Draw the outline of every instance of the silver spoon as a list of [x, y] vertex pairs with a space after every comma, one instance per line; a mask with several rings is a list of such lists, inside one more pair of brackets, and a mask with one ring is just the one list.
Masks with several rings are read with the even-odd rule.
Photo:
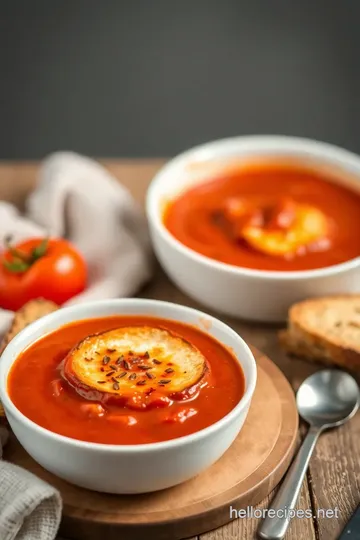
[[266, 516], [258, 531], [258, 538], [265, 540], [280, 540], [284, 538], [291, 518], [291, 512], [295, 507], [308, 465], [317, 440], [322, 431], [343, 424], [355, 414], [359, 406], [359, 388], [354, 378], [345, 372], [333, 369], [318, 371], [305, 380], [298, 390], [296, 400], [299, 413], [310, 426], [308, 433], [296, 457], [289, 468], [286, 477], [272, 503], [270, 508], [272, 512]]

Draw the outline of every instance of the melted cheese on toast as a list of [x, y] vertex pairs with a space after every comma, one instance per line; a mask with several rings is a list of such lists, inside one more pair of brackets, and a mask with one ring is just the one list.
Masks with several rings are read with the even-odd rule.
[[160, 390], [162, 394], [170, 395], [178, 393], [190, 388], [200, 382], [207, 369], [207, 364], [205, 358], [199, 350], [180, 336], [165, 329], [145, 326], [133, 326], [119, 328], [85, 338], [66, 356], [63, 366], [63, 376], [72, 386], [84, 388], [105, 394], [122, 397], [128, 397], [137, 394], [148, 394], [156, 390]]

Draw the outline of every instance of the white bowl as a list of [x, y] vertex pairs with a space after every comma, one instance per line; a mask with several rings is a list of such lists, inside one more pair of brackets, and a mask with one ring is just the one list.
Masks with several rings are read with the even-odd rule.
[[[44, 317], [27, 327], [13, 339], [2, 354], [0, 365], [0, 397], [13, 432], [28, 453], [47, 470], [73, 484], [96, 491], [112, 493], [141, 493], [163, 489], [183, 482], [193, 477], [217, 461], [230, 446], [239, 433], [247, 415], [256, 383], [256, 363], [249, 348], [240, 336], [222, 322], [201, 312], [179, 305], [152, 300], [132, 299], [118, 299], [95, 302], [62, 309]], [[245, 378], [245, 395], [229, 414], [209, 427], [190, 435], [164, 442], [134, 445], [112, 445], [84, 442], [56, 434], [36, 424], [21, 413], [12, 402], [7, 391], [7, 377], [13, 363], [24, 348], [45, 334], [69, 322], [89, 318], [106, 316], [116, 314], [139, 314], [157, 316], [200, 326], [224, 345], [232, 348], [243, 370]]]
[[211, 259], [196, 252], [179, 242], [164, 226], [162, 217], [164, 205], [190, 186], [204, 181], [234, 161], [238, 164], [260, 158], [281, 158], [331, 172], [340, 182], [360, 192], [360, 157], [347, 151], [328, 144], [305, 139], [277, 136], [250, 136], [220, 140], [194, 148], [173, 159], [158, 172], [152, 181], [147, 193], [146, 210], [154, 249], [161, 264], [168, 275], [181, 290], [205, 306], [221, 313], [250, 320], [277, 322], [285, 320], [290, 305], [308, 297], [342, 293], [360, 292], [360, 257], [334, 266], [315, 270], [287, 272], [253, 270], [225, 264]]

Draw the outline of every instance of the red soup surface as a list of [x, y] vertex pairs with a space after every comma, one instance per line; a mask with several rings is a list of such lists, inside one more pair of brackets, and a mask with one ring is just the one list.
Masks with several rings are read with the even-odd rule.
[[[84, 441], [111, 444], [138, 444], [159, 442], [191, 434], [209, 426], [224, 417], [238, 404], [244, 393], [245, 384], [242, 370], [236, 359], [228, 349], [213, 338], [196, 327], [173, 321], [145, 316], [114, 316], [78, 321], [64, 326], [46, 335], [29, 346], [19, 355], [11, 369], [8, 380], [9, 396], [16, 407], [26, 416], [39, 425], [59, 434]], [[161, 332], [167, 332], [186, 347], [193, 347], [195, 360], [203, 359], [206, 369], [197, 366], [196, 381], [183, 391], [171, 393], [168, 388], [176, 385], [176, 377], [187, 377], [193, 368], [189, 362], [181, 374], [178, 365], [171, 361], [171, 354], [161, 355], [161, 340], [156, 347], [150, 344], [149, 352], [139, 354], [135, 346], [125, 354], [123, 348], [120, 355], [113, 341], [103, 356], [103, 349], [96, 349], [97, 338], [125, 328], [140, 327], [157, 336]], [[94, 391], [82, 382], [76, 385], [73, 378], [67, 379], [64, 366], [74, 352], [78, 352], [76, 359], [82, 370], [79, 376], [94, 377]], [[131, 393], [131, 399], [121, 400], [122, 387]], [[93, 352], [82, 353], [81, 342]], [[102, 388], [110, 388], [113, 394], [101, 392]], [[153, 357], [156, 350], [159, 356]]]
[[186, 191], [168, 205], [164, 214], [164, 224], [171, 234], [186, 246], [203, 255], [228, 264], [259, 270], [288, 271], [307, 270], [331, 266], [360, 256], [360, 206], [360, 195], [333, 181], [325, 174], [287, 164], [262, 163], [232, 170]]

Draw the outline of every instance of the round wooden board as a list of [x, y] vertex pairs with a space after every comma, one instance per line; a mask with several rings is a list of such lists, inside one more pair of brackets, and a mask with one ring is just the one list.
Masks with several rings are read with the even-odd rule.
[[258, 377], [257, 386], [246, 422], [239, 436], [223, 457], [209, 469], [192, 480], [173, 488], [151, 494], [118, 496], [102, 494], [78, 488], [59, 479], [38, 466], [13, 437], [9, 443], [5, 458], [27, 469], [59, 489], [63, 497], [64, 507], [61, 535], [76, 540], [97, 540], [103, 537], [109, 540], [117, 540], [122, 537], [134, 540], [142, 540], [150, 536], [160, 540], [176, 540], [199, 534], [221, 526], [230, 521], [230, 505], [237, 510], [256, 504], [272, 491], [284, 474], [294, 453], [298, 426], [298, 415], [293, 391], [282, 373], [273, 362], [257, 350], [252, 348], [257, 361]]

